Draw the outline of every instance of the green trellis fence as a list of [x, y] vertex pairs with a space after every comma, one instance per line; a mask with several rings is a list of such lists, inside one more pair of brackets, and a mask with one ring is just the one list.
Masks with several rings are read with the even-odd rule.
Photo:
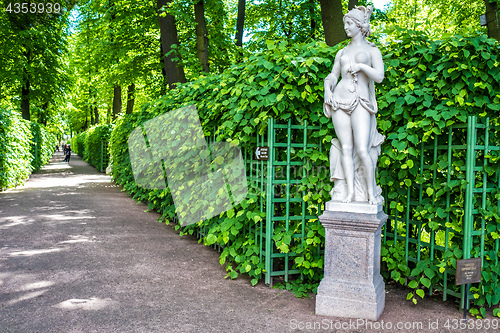
[[100, 158], [99, 171], [104, 173], [109, 163], [109, 159], [108, 142], [107, 140], [101, 140], [100, 151]]
[[[319, 133], [323, 134], [321, 126], [312, 126], [305, 122], [299, 125], [294, 125], [290, 120], [285, 124], [277, 124], [274, 119], [269, 119], [267, 133], [262, 135], [256, 134], [255, 145], [243, 147], [242, 152], [247, 171], [247, 179], [249, 183], [249, 190], [257, 194], [258, 205], [265, 218], [253, 227], [249, 225], [245, 231], [255, 237], [255, 242], [259, 247], [259, 261], [265, 263], [264, 279], [266, 284], [273, 285], [273, 278], [289, 282], [290, 276], [301, 274], [298, 269], [293, 269], [293, 260], [298, 256], [303, 256], [292, 252], [283, 252], [276, 246], [276, 239], [282, 233], [287, 233], [291, 239], [290, 243], [303, 242], [308, 230], [308, 225], [319, 223], [317, 217], [321, 212], [322, 207], [308, 203], [303, 200], [305, 192], [300, 186], [304, 177], [319, 177], [319, 174], [328, 172], [325, 166], [321, 168], [297, 154], [311, 148], [322, 152], [324, 148]], [[255, 150], [257, 146], [269, 146], [269, 160], [265, 161], [256, 159]], [[206, 236], [209, 230], [209, 225], [205, 224], [194, 232], [199, 239]], [[223, 247], [218, 244], [213, 244], [216, 250], [221, 251]], [[216, 138], [210, 137], [208, 142], [214, 142]], [[321, 249], [318, 248], [316, 256], [320, 255]]]
[[[436, 135], [432, 141], [420, 144], [413, 164], [418, 171], [410, 186], [402, 186], [398, 192], [389, 193], [385, 187], [385, 210], [390, 217], [383, 231], [382, 240], [387, 247], [389, 241], [396, 241], [392, 246], [403, 247], [406, 263], [410, 268], [426, 260], [433, 264], [444, 268], [433, 281], [430, 293], [435, 289], [442, 290], [444, 301], [450, 294], [464, 301], [464, 288], [454, 286], [454, 259], [478, 257], [483, 259], [483, 267], [487, 267], [491, 276], [498, 267], [499, 235], [499, 222], [495, 217], [500, 213], [500, 172], [494, 163], [500, 151], [500, 132], [498, 124], [486, 118], [479, 120], [475, 117], [469, 117], [466, 123], [453, 125], [440, 135]], [[291, 123], [279, 124], [270, 118], [266, 135], [256, 135], [256, 144], [243, 148], [243, 155], [247, 168], [247, 178], [252, 190], [262, 195], [257, 196], [260, 209], [266, 218], [245, 230], [254, 238], [260, 249], [259, 258], [265, 265], [264, 279], [266, 284], [273, 285], [273, 279], [288, 281], [299, 277], [299, 271], [294, 268], [293, 260], [299, 255], [293, 252], [283, 252], [276, 244], [281, 234], [288, 234], [292, 239], [291, 243], [303, 242], [309, 226], [319, 223], [317, 218], [322, 212], [323, 204], [304, 200], [305, 191], [301, 184], [304, 177], [318, 177], [325, 180], [324, 187], [330, 186], [327, 166], [316, 165], [299, 154], [308, 149], [323, 151], [329, 147], [321, 143], [326, 131], [319, 126], [312, 126], [305, 122], [299, 125]], [[254, 154], [256, 146], [269, 146], [269, 161], [257, 161]], [[208, 226], [202, 226], [195, 231], [200, 239], [208, 233]], [[427, 218], [425, 212], [433, 212], [434, 219]], [[318, 247], [316, 255], [320, 256], [323, 250]], [[217, 244], [215, 249], [222, 250]]]
[[498, 123], [486, 118], [480, 120], [473, 116], [469, 116], [466, 123], [450, 125], [444, 133], [435, 136], [433, 141], [420, 143], [416, 148], [419, 152], [418, 157], [414, 157], [413, 163], [418, 171], [410, 186], [405, 186], [402, 179], [400, 192], [389, 193], [385, 188], [385, 211], [390, 215], [382, 234], [384, 244], [391, 239], [404, 248], [406, 264], [412, 268], [423, 262], [440, 267], [429, 289], [430, 294], [435, 287], [443, 292], [443, 301], [450, 295], [460, 298], [462, 307], [464, 306], [465, 292], [464, 286], [456, 287], [454, 281], [456, 259], [482, 258], [483, 278], [492, 289], [490, 297], [495, 305], [500, 299], [498, 280], [499, 223], [498, 216], [500, 212], [500, 171], [497, 163], [500, 150], [500, 135]]

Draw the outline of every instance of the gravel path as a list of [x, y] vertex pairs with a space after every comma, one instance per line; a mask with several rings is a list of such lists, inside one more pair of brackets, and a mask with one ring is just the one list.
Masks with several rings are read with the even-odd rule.
[[[100, 173], [76, 156], [72, 156], [70, 166], [63, 162], [61, 153], [56, 153], [51, 163], [37, 173], [23, 186], [0, 193], [0, 332], [237, 332], [453, 332], [443, 327], [447, 320], [455, 320], [461, 316], [454, 304], [431, 299], [422, 301], [416, 306], [405, 300], [407, 291], [387, 286], [386, 308], [378, 323], [349, 321], [349, 319], [314, 316], [314, 297], [300, 300], [287, 292], [270, 288], [261, 283], [253, 288], [245, 277], [226, 281], [224, 268], [218, 263], [218, 253], [201, 245], [192, 237], [179, 237], [172, 227], [157, 222], [157, 213], [146, 213], [147, 206], [135, 202], [110, 181], [110, 177]], [[398, 322], [415, 327], [401, 330], [395, 328]], [[429, 329], [429, 322], [439, 321], [439, 329]]]

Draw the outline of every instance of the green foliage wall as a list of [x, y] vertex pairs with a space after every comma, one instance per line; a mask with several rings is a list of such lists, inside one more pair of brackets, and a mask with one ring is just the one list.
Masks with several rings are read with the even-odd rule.
[[47, 131], [42, 125], [21, 119], [20, 113], [10, 109], [0, 108], [0, 190], [3, 189], [16, 186], [28, 178], [33, 170], [37, 170], [42, 166], [48, 162], [57, 145], [57, 140], [55, 136]]
[[[452, 125], [463, 124], [470, 115], [478, 116], [480, 123], [488, 116], [492, 126], [499, 126], [500, 96], [500, 48], [499, 43], [484, 36], [474, 37], [453, 36], [443, 41], [432, 41], [419, 34], [403, 34], [400, 41], [390, 43], [385, 51], [386, 77], [384, 84], [380, 86], [379, 103], [380, 108], [379, 127], [387, 138], [379, 162], [379, 182], [388, 192], [389, 214], [403, 216], [409, 192], [414, 199], [420, 186], [425, 192], [419, 204], [412, 208], [410, 213], [414, 220], [419, 221], [423, 232], [441, 237], [446, 229], [451, 230], [448, 252], [430, 254], [428, 250], [417, 253], [410, 251], [409, 256], [420, 257], [421, 263], [415, 266], [400, 265], [405, 253], [395, 249], [404, 247], [404, 242], [389, 242], [383, 251], [383, 259], [388, 265], [391, 277], [402, 283], [409, 278], [415, 293], [408, 296], [416, 302], [416, 294], [422, 296], [431, 285], [439, 288], [443, 288], [443, 272], [455, 269], [455, 261], [462, 258], [464, 201], [463, 193], [467, 183], [465, 179], [465, 148], [455, 148], [450, 162], [446, 153], [442, 154], [421, 172], [419, 168], [422, 155], [419, 147], [421, 142], [442, 145], [448, 142], [448, 128]], [[500, 230], [498, 204], [500, 192], [494, 192], [488, 197], [486, 207], [475, 219], [485, 218], [487, 232], [484, 245], [485, 257], [483, 267], [483, 283], [481, 288], [474, 288], [475, 304], [479, 306], [487, 305], [491, 306], [500, 302], [500, 270], [495, 242]], [[486, 169], [490, 185], [494, 186], [499, 173], [499, 151], [493, 151], [488, 155], [475, 154], [478, 165], [488, 164]], [[466, 143], [466, 131], [453, 130], [451, 137], [455, 145]], [[492, 129], [490, 133], [490, 145], [500, 145], [500, 131]], [[482, 244], [475, 239], [471, 256], [480, 255]], [[448, 162], [452, 164], [451, 180], [446, 179]], [[447, 208], [446, 202], [451, 196], [451, 206]], [[454, 284], [454, 280], [449, 278], [448, 288]], [[479, 229], [481, 225], [475, 225], [475, 230]]]
[[33, 156], [32, 164], [33, 170], [38, 170], [42, 166], [48, 163], [55, 149], [58, 144], [56, 136], [52, 133], [51, 133], [41, 125], [37, 123], [31, 122], [30, 125], [31, 132], [33, 136], [33, 142], [35, 143], [31, 148], [31, 152]]
[[[313, 125], [324, 124], [324, 130], [311, 135], [323, 139], [326, 148], [323, 154], [310, 150], [295, 152], [313, 161], [327, 164], [329, 143], [334, 134], [332, 123], [322, 115], [323, 81], [331, 69], [336, 51], [345, 45], [329, 48], [323, 43], [296, 45], [289, 45], [285, 42], [267, 42], [267, 51], [258, 56], [252, 56], [244, 63], [230, 68], [220, 75], [211, 75], [183, 85], [136, 113], [122, 117], [118, 122], [111, 136], [111, 149], [114, 179], [137, 200], [148, 201], [150, 209], [157, 209], [165, 219], [174, 219], [175, 213], [169, 190], [149, 190], [138, 187], [134, 182], [127, 145], [128, 135], [140, 124], [170, 110], [195, 103], [206, 135], [216, 135], [241, 146], [255, 146], [255, 132], [265, 133], [268, 117], [274, 117], [279, 123], [292, 119], [296, 124], [306, 120]], [[452, 123], [464, 121], [467, 115], [498, 117], [500, 106], [499, 44], [484, 37], [469, 37], [455, 36], [443, 41], [431, 41], [420, 35], [403, 34], [401, 40], [380, 46], [386, 67], [386, 78], [382, 84], [376, 86], [379, 105], [378, 121], [380, 132], [387, 136], [379, 163], [379, 182], [388, 192], [391, 203], [399, 194], [401, 187], [400, 180], [415, 180], [415, 174], [405, 161], [419, 153], [407, 147], [431, 139]], [[252, 284], [261, 276], [263, 267], [256, 254], [255, 243], [243, 232], [244, 226], [253, 225], [262, 219], [256, 206], [256, 196], [250, 196], [234, 211], [229, 211], [218, 218], [203, 222], [210, 228], [204, 243], [222, 245], [221, 263], [232, 262], [235, 266], [227, 265], [231, 278], [245, 272], [253, 277]], [[313, 206], [330, 199], [327, 191], [318, 189], [319, 185], [327, 183], [326, 177], [310, 177], [302, 182], [308, 202]], [[321, 276], [322, 258], [309, 257], [306, 266], [303, 260], [296, 260], [294, 267], [300, 269], [311, 286], [317, 285]], [[312, 247], [324, 246], [321, 231], [311, 229], [306, 243]], [[396, 262], [396, 267], [406, 265], [404, 256], [395, 256], [393, 251], [384, 251], [384, 256]], [[411, 277], [411, 269], [400, 269], [399, 282]], [[305, 256], [312, 251], [307, 246], [301, 250]], [[478, 293], [478, 298], [484, 300], [484, 294]], [[394, 248], [401, 249], [399, 244], [394, 244]]]
[[[109, 124], [104, 124], [102, 125], [98, 125], [91, 128], [84, 132], [77, 134], [72, 138], [71, 143], [72, 151], [82, 157], [86, 161], [99, 170], [107, 167], [107, 165], [101, 166], [101, 148], [102, 150], [101, 142], [103, 141], [107, 143], [109, 140], [113, 125]], [[103, 153], [110, 154], [107, 150]]]

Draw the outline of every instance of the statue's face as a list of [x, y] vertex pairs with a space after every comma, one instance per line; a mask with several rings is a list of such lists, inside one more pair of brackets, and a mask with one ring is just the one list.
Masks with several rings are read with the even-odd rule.
[[359, 27], [355, 24], [353, 20], [348, 17], [344, 19], [344, 28], [348, 37], [352, 38], [353, 37], [360, 33], [360, 31]]

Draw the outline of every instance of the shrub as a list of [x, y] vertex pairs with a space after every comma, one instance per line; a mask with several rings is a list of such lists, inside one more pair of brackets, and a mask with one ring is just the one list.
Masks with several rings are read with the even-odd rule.
[[57, 141], [55, 136], [47, 131], [42, 125], [27, 121], [21, 118], [20, 114], [12, 109], [0, 108], [0, 189], [3, 189], [17, 186], [27, 179], [32, 172], [48, 162], [57, 145]]
[[[71, 141], [73, 151], [94, 167], [99, 170], [104, 170], [107, 166], [107, 162], [109, 159], [109, 153], [107, 147], [113, 126], [110, 124], [101, 124], [93, 127], [73, 137]], [[105, 158], [102, 161], [105, 165], [101, 165], [101, 160], [102, 149], [104, 149]], [[103, 141], [105, 144], [101, 145]]]

